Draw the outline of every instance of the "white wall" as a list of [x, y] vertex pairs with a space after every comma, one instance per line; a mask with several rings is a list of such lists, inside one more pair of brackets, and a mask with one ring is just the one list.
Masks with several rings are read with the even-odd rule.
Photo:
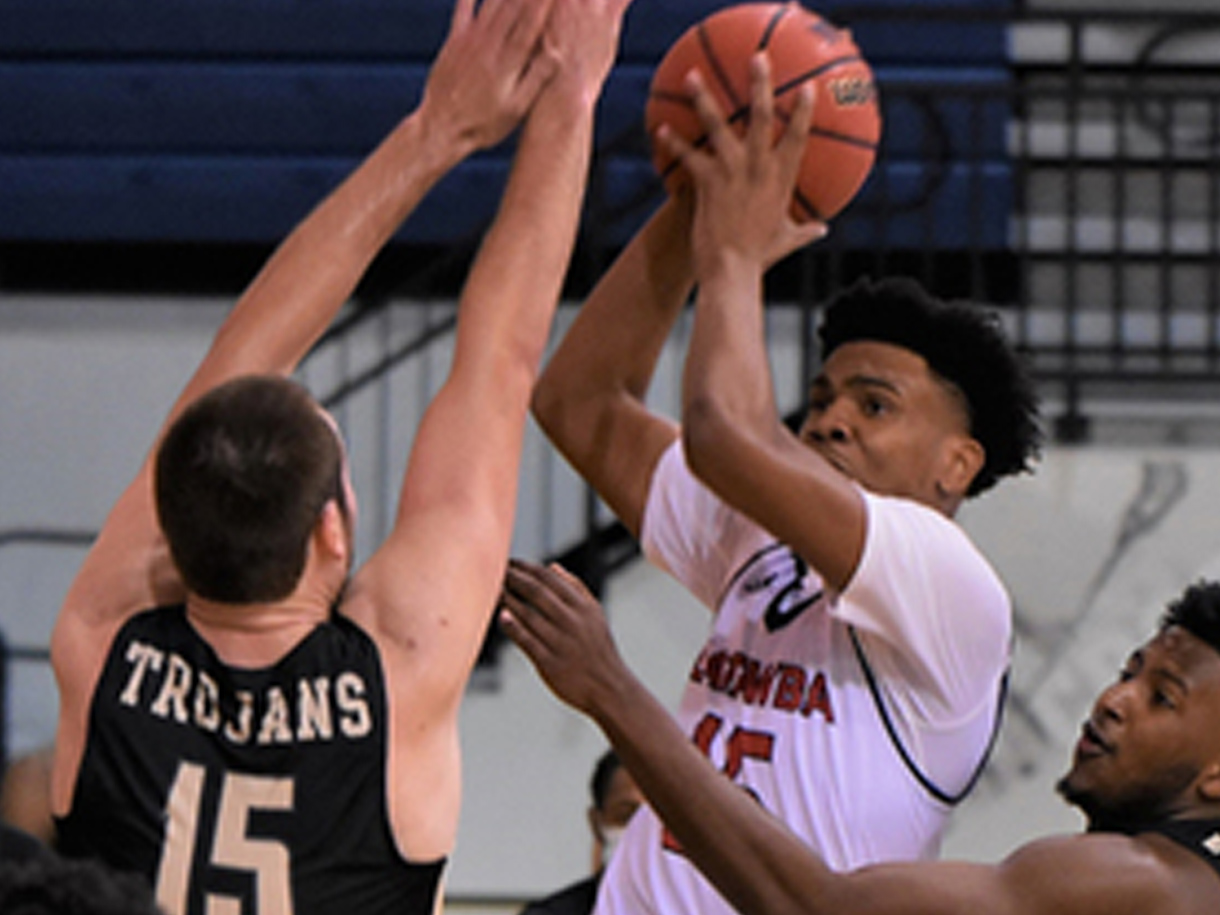
[[[946, 846], [950, 854], [992, 860], [1014, 843], [1046, 829], [1074, 830], [1078, 821], [1051, 792], [1093, 693], [1117, 668], [1127, 650], [1149, 632], [1163, 603], [1199, 574], [1220, 574], [1220, 447], [1113, 446], [1050, 449], [1037, 475], [1007, 484], [968, 508], [962, 518], [1009, 582], [1023, 625], [1013, 682], [1028, 717], [1010, 710], [995, 760], [976, 793], [959, 814]], [[0, 298], [0, 448], [6, 472], [0, 477], [0, 529], [44, 525], [95, 528], [141, 458], [165, 410], [199, 357], [228, 302], [83, 302]], [[459, 844], [448, 884], [452, 895], [468, 897], [520, 897], [541, 893], [585, 872], [589, 843], [584, 817], [589, 770], [604, 744], [591, 725], [552, 701], [519, 653], [506, 649], [496, 690], [471, 690], [463, 714], [465, 799]], [[613, 580], [606, 603], [624, 654], [668, 704], [673, 705], [706, 624], [706, 613], [675, 585], [641, 563]], [[44, 645], [57, 606], [80, 553], [24, 548], [0, 550], [0, 626], [14, 644]], [[53, 684], [41, 664], [17, 668], [10, 708], [14, 749], [30, 749], [51, 738], [55, 704]], [[544, 499], [537, 478], [546, 448], [532, 432], [521, 508], [523, 516], [540, 505], [563, 522], [564, 512]], [[362, 476], [399, 472], [411, 425], [408, 409]], [[419, 386], [434, 387], [443, 365], [412, 368]], [[668, 356], [661, 383], [672, 386], [675, 357]], [[376, 421], [355, 411], [348, 421], [355, 427]], [[310, 369], [323, 390], [330, 368]], [[793, 364], [791, 350], [776, 354], [778, 363]]]

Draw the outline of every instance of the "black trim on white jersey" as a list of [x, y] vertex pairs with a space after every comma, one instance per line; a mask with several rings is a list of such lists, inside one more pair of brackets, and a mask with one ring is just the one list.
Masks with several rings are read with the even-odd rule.
[[1009, 675], [1007, 669], [1000, 682], [993, 728], [986, 747], [973, 773], [961, 791], [950, 795], [934, 783], [919, 767], [902, 742], [882, 699], [877, 679], [868, 661], [854, 626], [848, 625], [847, 629], [877, 709], [889, 737], [901, 759], [916, 780], [934, 799], [949, 806], [954, 806], [961, 802], [975, 787], [995, 746], [999, 734], [1007, 692]]

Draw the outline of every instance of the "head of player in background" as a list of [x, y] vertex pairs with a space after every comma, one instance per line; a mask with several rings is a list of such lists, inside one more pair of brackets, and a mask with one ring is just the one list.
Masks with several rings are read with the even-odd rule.
[[611, 749], [602, 754], [595, 767], [590, 782], [590, 794], [592, 803], [587, 812], [589, 824], [594, 837], [592, 869], [596, 871], [603, 869], [609, 861], [628, 822], [637, 809], [643, 802], [643, 795], [615, 752]]
[[1220, 582], [1195, 583], [1168, 607], [1156, 636], [1131, 654], [1116, 680], [1099, 695], [1075, 745], [1071, 768], [1056, 786], [1062, 796], [1086, 815], [1090, 829], [1132, 833], [1203, 807], [1212, 807], [1214, 817], [1220, 812]]

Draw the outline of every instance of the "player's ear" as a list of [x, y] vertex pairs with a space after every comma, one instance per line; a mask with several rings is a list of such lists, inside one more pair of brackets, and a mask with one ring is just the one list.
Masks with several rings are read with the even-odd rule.
[[939, 491], [960, 498], [964, 497], [974, 479], [985, 464], [985, 453], [981, 444], [971, 436], [964, 434], [954, 434], [945, 443], [941, 466], [936, 482]]
[[1206, 800], [1213, 803], [1220, 803], [1220, 758], [1204, 766], [1198, 781], [1198, 790], [1201, 796]]
[[318, 546], [331, 556], [346, 560], [349, 544], [345, 519], [337, 500], [332, 498], [324, 506], [315, 528], [315, 537], [318, 541]]

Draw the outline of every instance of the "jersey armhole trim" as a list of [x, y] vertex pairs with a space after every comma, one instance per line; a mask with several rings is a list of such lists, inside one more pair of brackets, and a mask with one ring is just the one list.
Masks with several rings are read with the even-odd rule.
[[854, 651], [865, 677], [876, 708], [889, 738], [900, 758], [910, 773], [931, 797], [947, 806], [955, 806], [967, 797], [979, 781], [998, 739], [1008, 690], [1009, 670], [1005, 670], [999, 685], [993, 724], [987, 745], [970, 777], [960, 791], [952, 794], [943, 790], [920, 768], [900, 738], [882, 698], [877, 678], [870, 664], [854, 626], [847, 626]]

